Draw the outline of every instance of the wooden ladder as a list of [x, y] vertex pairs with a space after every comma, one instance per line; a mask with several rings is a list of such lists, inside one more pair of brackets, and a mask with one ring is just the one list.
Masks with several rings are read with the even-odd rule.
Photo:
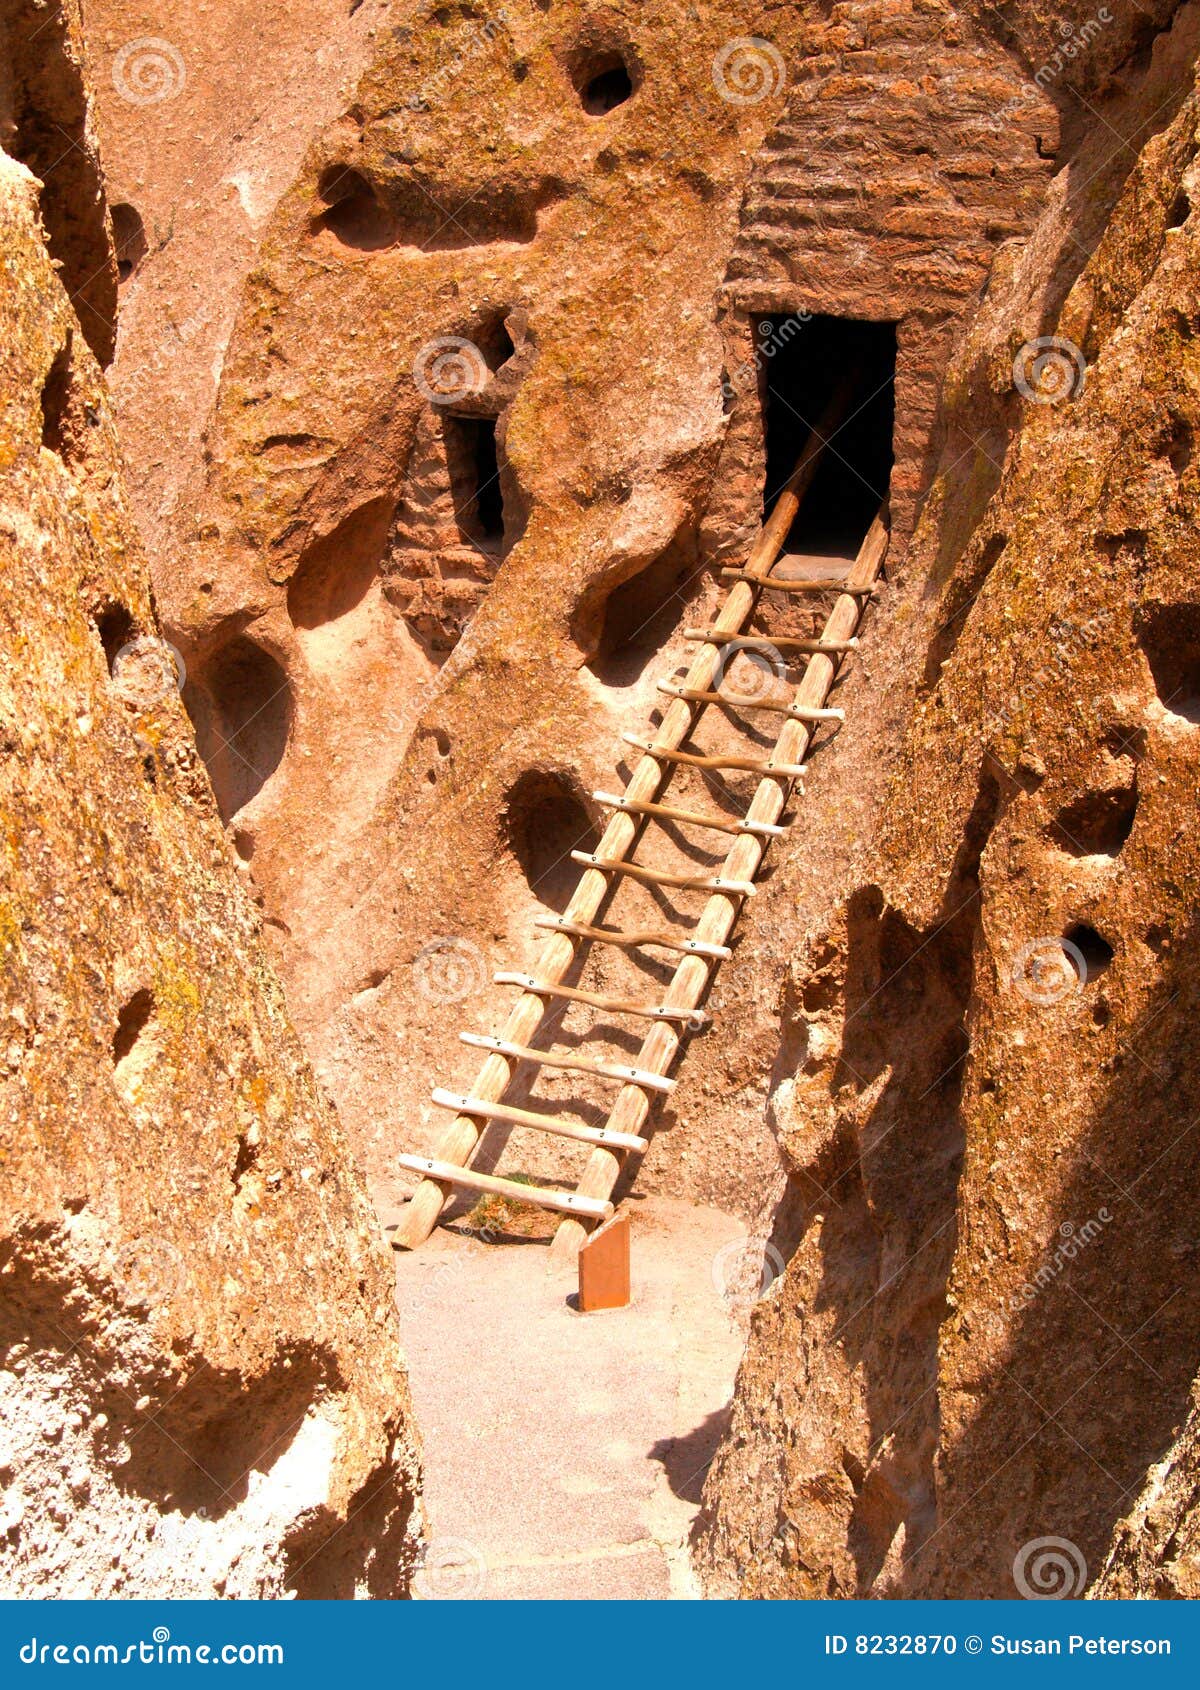
[[[571, 852], [583, 871], [563, 916], [541, 917], [535, 925], [552, 930], [532, 972], [500, 972], [494, 979], [521, 991], [500, 1035], [461, 1034], [463, 1041], [488, 1053], [468, 1095], [435, 1089], [432, 1100], [455, 1115], [433, 1158], [401, 1154], [398, 1165], [423, 1176], [392, 1239], [400, 1247], [416, 1248], [429, 1236], [456, 1187], [562, 1213], [553, 1248], [558, 1256], [578, 1250], [590, 1226], [613, 1214], [612, 1196], [626, 1156], [645, 1151], [644, 1129], [654, 1098], [675, 1088], [668, 1075], [686, 1035], [711, 1019], [701, 1007], [716, 970], [730, 955], [729, 942], [744, 900], [756, 892], [755, 880], [770, 840], [785, 831], [779, 821], [819, 725], [843, 718], [827, 701], [845, 656], [857, 648], [857, 630], [878, 582], [888, 544], [886, 510], [880, 509], [846, 577], [809, 580], [770, 578], [826, 443], [847, 415], [853, 383], [845, 383], [814, 428], [743, 568], [721, 570], [730, 587], [710, 628], [684, 630], [697, 649], [684, 681], [658, 683], [669, 702], [653, 738], [622, 737], [643, 753], [622, 793], [594, 795], [613, 812], [595, 852]], [[592, 1146], [576, 1190], [531, 1185], [475, 1171], [467, 1165], [489, 1120], [532, 1128]], [[539, 1027], [564, 1001], [651, 1022], [635, 1061], [627, 1064], [534, 1047]], [[654, 1003], [601, 996], [563, 983], [592, 945], [661, 948], [680, 957], [670, 982]], [[619, 1088], [602, 1128], [506, 1104], [504, 1095], [522, 1063], [591, 1075]], [[651, 885], [709, 893], [694, 928], [622, 931], [596, 925], [602, 908], [624, 876]], [[742, 641], [801, 655], [807, 664], [790, 704], [765, 704], [713, 686], [724, 675], [725, 648]], [[711, 828], [733, 838], [724, 861], [715, 873], [671, 874], [635, 863], [631, 856], [644, 830], [663, 821]], [[784, 715], [778, 736], [767, 756], [712, 756], [684, 749], [705, 711], [717, 703], [738, 712], [760, 709]], [[674, 773], [680, 767], [748, 771], [762, 776], [744, 815], [737, 817], [681, 809], [661, 801]], [[745, 633], [764, 591], [835, 596], [819, 637], [779, 639]]]

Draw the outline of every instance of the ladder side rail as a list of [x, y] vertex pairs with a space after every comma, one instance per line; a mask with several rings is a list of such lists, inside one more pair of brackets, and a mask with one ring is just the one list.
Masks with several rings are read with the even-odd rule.
[[[664, 1004], [692, 1009], [700, 1003], [715, 963], [691, 956], [682, 959], [663, 995]], [[576, 1190], [584, 1198], [610, 1199], [622, 1166], [617, 1154], [598, 1147], [592, 1151]], [[882, 509], [869, 529], [849, 578], [852, 585], [874, 582], [881, 568], [889, 540], [886, 519]], [[738, 918], [739, 901], [724, 894], [714, 894], [708, 901], [694, 932], [697, 938], [724, 945]], [[640, 1068], [664, 1074], [676, 1056], [682, 1035], [669, 1023], [658, 1023], [648, 1034], [635, 1061]], [[604, 1130], [638, 1134], [649, 1114], [650, 1100], [644, 1092], [628, 1085], [623, 1087], [609, 1114]], [[753, 879], [765, 853], [767, 840], [747, 833], [733, 844], [720, 873], [731, 878]], [[759, 783], [747, 813], [748, 818], [774, 823], [785, 807], [790, 783], [788, 777], [768, 776]], [[823, 704], [837, 674], [837, 664], [831, 656], [815, 656], [797, 688], [797, 699], [806, 704]], [[832, 608], [824, 632], [832, 639], [850, 638], [862, 618], [864, 601], [851, 594], [842, 594]], [[781, 761], [802, 763], [815, 728], [811, 725], [790, 718], [782, 727], [778, 744]], [[552, 1249], [558, 1258], [576, 1252], [586, 1236], [586, 1228], [575, 1218], [567, 1218], [557, 1228]]]

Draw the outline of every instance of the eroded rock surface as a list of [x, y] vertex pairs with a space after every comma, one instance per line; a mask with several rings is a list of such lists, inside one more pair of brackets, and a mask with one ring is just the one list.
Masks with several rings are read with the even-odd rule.
[[[901, 547], [929, 476], [937, 393], [956, 330], [1002, 242], [1030, 226], [1053, 168], [1059, 114], [1040, 86], [1027, 98], [1028, 55], [964, 11], [906, 4], [807, 8], [640, 7], [395, 8], [354, 98], [316, 143], [266, 231], [225, 358], [189, 527], [182, 507], [158, 576], [164, 616], [189, 661], [188, 702], [224, 815], [267, 914], [294, 1014], [381, 1192], [395, 1194], [394, 1150], [433, 1148], [440, 1126], [428, 1083], [468, 1086], [474, 1060], [453, 1035], [500, 1023], [509, 997], [489, 976], [536, 954], [535, 919], [564, 904], [575, 872], [568, 852], [596, 837], [605, 818], [590, 794], [622, 784], [621, 732], [651, 721], [657, 682], [688, 655], [682, 632], [717, 602], [719, 571], [759, 520], [766, 457], [760, 391], [766, 325], [832, 312], [896, 321], [895, 524]], [[756, 1212], [781, 1181], [757, 1053], [721, 1030], [693, 1059], [643, 1178]], [[730, 1030], [747, 995], [772, 1014], [785, 956], [751, 918], [744, 966], [721, 985]], [[589, 965], [596, 990], [641, 995], [662, 975], [613, 952]], [[534, 1174], [578, 1171], [579, 1153], [517, 1133], [504, 1155]], [[817, 129], [824, 137], [818, 178], [803, 163]], [[630, 916], [662, 921], [652, 898]]]
[[[284, 153], [253, 181], [230, 154], [248, 227], [223, 263], [219, 328], [190, 300], [186, 445], [138, 470], [137, 493], [154, 528], [156, 593], [188, 671], [185, 699], [230, 842], [263, 913], [301, 1034], [384, 1201], [398, 1196], [394, 1154], [437, 1144], [431, 1081], [466, 1089], [478, 1059], [454, 1035], [498, 1029], [509, 1000], [490, 972], [533, 962], [537, 919], [562, 908], [622, 766], [619, 733], [651, 722], [658, 680], [675, 672], [757, 522], [772, 467], [762, 377], [797, 323], [811, 348], [837, 319], [895, 326], [889, 584], [838, 693], [848, 724], [813, 756], [806, 791], [711, 999], [717, 1025], [689, 1048], [638, 1181], [740, 1211], [786, 1267], [758, 1311], [696, 1549], [711, 1590], [759, 1595], [1010, 1595], [1035, 1574], [1029, 1545], [1058, 1539], [1070, 1583], [1102, 1593], [1189, 1588], [1191, 1432], [1183, 1431], [1194, 1378], [1194, 814], [1199, 633], [1194, 592], [1196, 6], [951, 6], [937, 0], [750, 7], [556, 4], [392, 7], [353, 96], [321, 106], [321, 129], [275, 209]], [[525, 1134], [489, 1132], [478, 1165], [572, 1179], [583, 1154]], [[146, 439], [161, 334], [150, 317], [121, 345], [117, 379]], [[608, 951], [588, 984], [644, 998], [665, 971]], [[175, 312], [191, 284], [181, 246], [154, 309]], [[631, 924], [662, 922], [662, 900], [630, 894]], [[217, 385], [205, 437], [195, 439], [201, 398]], [[192, 87], [207, 122], [222, 104]]]
[[[1129, 1513], [1101, 1593], [1156, 1594], [1189, 1581], [1190, 1439], [1163, 1460], [1189, 1409], [1197, 1362], [1193, 1219], [1197, 1186], [1194, 926], [1197, 637], [1194, 539], [1197, 304], [1195, 18], [1186, 7], [1105, 108], [1136, 149], [1095, 134], [1052, 188], [1030, 240], [1008, 246], [949, 376], [946, 448], [892, 604], [872, 632], [902, 717], [871, 832], [792, 964], [772, 1101], [792, 1175], [774, 1235], [789, 1264], [757, 1312], [729, 1436], [709, 1481], [700, 1553], [713, 1587], [751, 1594], [1014, 1596], [1047, 1577], [1077, 1594], [1101, 1571], [1113, 1529]], [[1039, 333], [1059, 336], [1060, 402], [1020, 402], [1013, 376]], [[1030, 1545], [1060, 1540], [1052, 1567]], [[1168, 1514], [1184, 1535], [1166, 1548]]]
[[[6, 1596], [405, 1595], [419, 1538], [418, 1463], [386, 1257], [346, 1141], [306, 1066], [221, 828], [177, 688], [183, 672], [159, 633], [144, 560], [122, 491], [116, 438], [93, 345], [107, 337], [88, 317], [96, 299], [74, 276], [57, 230], [104, 230], [102, 189], [92, 153], [42, 182], [27, 167], [40, 90], [80, 74], [78, 15], [68, 6], [27, 50], [41, 56], [0, 108], [0, 540], [5, 582], [0, 618], [0, 778], [5, 860], [0, 906], [2, 1048], [0, 1178], [0, 1572]], [[25, 10], [7, 7], [1, 22], [30, 43]]]

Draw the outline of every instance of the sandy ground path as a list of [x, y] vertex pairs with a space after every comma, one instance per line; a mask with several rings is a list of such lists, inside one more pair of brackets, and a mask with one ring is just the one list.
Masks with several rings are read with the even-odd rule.
[[442, 1228], [416, 1253], [397, 1252], [397, 1299], [426, 1461], [426, 1500], [432, 1542], [420, 1587], [429, 1598], [685, 1598], [698, 1595], [685, 1546], [704, 1476], [721, 1433], [744, 1340], [746, 1309], [719, 1288], [745, 1230], [739, 1222], [716, 1210], [653, 1197], [632, 1198], [632, 1303], [624, 1310], [582, 1315], [573, 1306], [575, 1267], [550, 1266], [546, 1242], [485, 1242]]

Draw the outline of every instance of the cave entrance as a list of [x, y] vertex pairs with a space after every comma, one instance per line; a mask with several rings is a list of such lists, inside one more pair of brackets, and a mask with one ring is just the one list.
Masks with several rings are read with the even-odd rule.
[[506, 527], [496, 418], [446, 415], [443, 421], [446, 455], [457, 524], [464, 539], [490, 554], [502, 554], [505, 548]]
[[764, 514], [769, 515], [779, 491], [790, 474], [809, 434], [841, 380], [851, 376], [854, 391], [845, 421], [832, 436], [784, 545], [784, 552], [820, 558], [854, 559], [888, 490], [893, 462], [894, 386], [897, 334], [894, 324], [820, 316], [771, 315], [758, 318], [754, 323], [765, 411], [766, 463]]
[[183, 700], [195, 728], [199, 752], [207, 768], [221, 819], [226, 825], [258, 794], [284, 757], [291, 729], [292, 703], [288, 680], [280, 664], [269, 652], [245, 635], [237, 635], [211, 658], [200, 675], [193, 674], [184, 689]]
[[542, 904], [561, 913], [567, 908], [580, 872], [570, 856], [573, 849], [594, 850], [599, 840], [589, 815], [571, 781], [555, 771], [536, 769], [522, 773], [508, 794], [504, 812], [504, 824], [509, 846], [532, 892]]

